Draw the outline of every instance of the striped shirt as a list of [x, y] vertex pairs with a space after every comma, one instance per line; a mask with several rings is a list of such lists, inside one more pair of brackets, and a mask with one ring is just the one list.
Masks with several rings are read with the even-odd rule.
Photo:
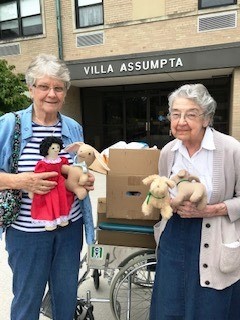
[[[61, 138], [61, 122], [59, 121], [56, 125], [52, 126], [44, 126], [36, 124], [33, 121], [32, 126], [33, 134], [30, 141], [28, 142], [19, 158], [18, 165], [18, 172], [33, 172], [38, 161], [43, 159], [39, 152], [40, 148], [40, 144], [45, 137], [51, 136], [55, 136]], [[32, 222], [31, 213], [31, 204], [32, 200], [28, 197], [28, 193], [22, 190], [22, 201], [20, 213], [16, 221], [12, 225], [13, 228], [23, 231], [30, 232], [36, 232], [45, 231], [45, 226], [44, 222], [36, 224]], [[76, 195], [69, 214], [69, 220], [74, 221], [78, 220], [82, 215], [78, 198], [77, 199]], [[69, 154], [61, 150], [59, 155], [67, 158], [70, 164], [74, 163]]]

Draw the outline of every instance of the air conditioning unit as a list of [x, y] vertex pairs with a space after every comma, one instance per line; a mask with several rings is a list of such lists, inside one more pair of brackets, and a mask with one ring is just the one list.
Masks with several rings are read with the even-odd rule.
[[91, 46], [102, 45], [104, 41], [104, 33], [102, 32], [96, 32], [94, 33], [77, 35], [76, 39], [77, 41], [77, 46], [78, 48]]
[[236, 11], [233, 11], [229, 12], [212, 14], [202, 15], [198, 18], [198, 32], [203, 32], [219, 30], [232, 28], [236, 28], [237, 26], [237, 13]]
[[0, 57], [15, 55], [19, 55], [21, 53], [20, 50], [20, 45], [19, 43], [15, 44], [17, 43], [13, 44], [8, 44], [0, 45]]

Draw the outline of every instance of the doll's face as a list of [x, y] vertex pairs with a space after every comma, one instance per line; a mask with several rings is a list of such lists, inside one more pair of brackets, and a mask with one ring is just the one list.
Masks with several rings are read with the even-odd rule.
[[53, 143], [48, 150], [48, 154], [47, 158], [50, 159], [55, 159], [57, 158], [60, 151], [60, 147], [57, 143]]

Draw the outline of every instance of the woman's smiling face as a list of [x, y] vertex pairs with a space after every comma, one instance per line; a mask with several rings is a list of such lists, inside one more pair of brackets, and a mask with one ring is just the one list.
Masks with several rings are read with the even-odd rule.
[[205, 128], [209, 125], [209, 119], [205, 118], [203, 111], [195, 102], [189, 99], [180, 97], [175, 99], [173, 103], [171, 112], [170, 116], [171, 126], [171, 131], [174, 137], [182, 140], [184, 144], [192, 144], [201, 142], [205, 132]]
[[36, 81], [36, 82], [29, 90], [34, 103], [34, 107], [39, 111], [47, 113], [56, 113], [60, 111], [63, 105], [66, 94], [66, 90], [63, 82], [59, 80], [46, 76]]

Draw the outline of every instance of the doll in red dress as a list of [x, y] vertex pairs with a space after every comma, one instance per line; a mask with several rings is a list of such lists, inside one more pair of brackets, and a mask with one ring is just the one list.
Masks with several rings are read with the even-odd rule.
[[68, 225], [68, 215], [72, 204], [74, 199], [74, 194], [66, 189], [65, 184], [65, 179], [61, 172], [62, 165], [68, 165], [68, 159], [64, 157], [60, 157], [59, 154], [60, 151], [63, 147], [63, 143], [60, 138], [51, 136], [44, 138], [40, 145], [40, 153], [44, 158], [37, 163], [34, 172], [38, 173], [41, 172], [48, 172], [53, 171], [58, 172], [58, 176], [52, 178], [50, 179], [57, 182], [57, 186], [48, 193], [44, 195], [34, 194], [33, 197], [31, 209], [31, 215], [34, 223], [45, 223], [45, 229], [49, 231], [56, 229], [57, 225], [64, 226]]

